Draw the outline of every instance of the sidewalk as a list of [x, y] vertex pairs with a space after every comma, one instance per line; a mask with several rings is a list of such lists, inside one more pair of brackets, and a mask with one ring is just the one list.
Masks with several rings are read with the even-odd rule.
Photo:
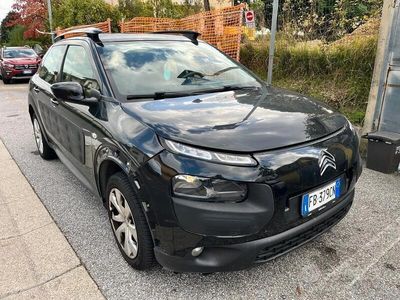
[[0, 139], [0, 284], [0, 299], [104, 299], [100, 291], [51, 217], [9, 154]]

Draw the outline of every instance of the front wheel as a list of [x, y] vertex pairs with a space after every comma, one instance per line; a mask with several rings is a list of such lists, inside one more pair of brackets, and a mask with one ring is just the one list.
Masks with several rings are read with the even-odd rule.
[[124, 173], [120, 172], [111, 176], [106, 189], [108, 213], [112, 229], [120, 251], [126, 261], [135, 269], [142, 270], [150, 268], [153, 264], [154, 259], [153, 242], [151, 234], [143, 211], [141, 207], [140, 202], [128, 179]]
[[48, 160], [52, 159], [56, 156], [54, 151], [49, 145], [43, 135], [43, 132], [40, 125], [36, 115], [33, 115], [32, 118], [34, 136], [36, 144], [39, 154], [43, 159]]
[[4, 84], [10, 84], [11, 83], [11, 79], [6, 78], [3, 74], [2, 79]]

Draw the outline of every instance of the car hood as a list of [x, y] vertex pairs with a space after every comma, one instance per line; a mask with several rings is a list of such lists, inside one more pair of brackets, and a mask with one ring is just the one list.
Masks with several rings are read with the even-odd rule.
[[285, 90], [274, 88], [269, 88], [262, 91], [231, 91], [192, 96], [150, 101], [144, 101], [126, 102], [121, 105], [124, 111], [153, 129], [159, 136], [184, 143], [212, 149], [239, 152], [254, 152], [285, 147], [315, 140], [335, 132], [345, 126], [347, 119], [323, 104], [306, 97]]
[[8, 59], [4, 59], [4, 61], [5, 63], [21, 65], [24, 64], [35, 64], [39, 63], [40, 59], [38, 58], [12, 58]]

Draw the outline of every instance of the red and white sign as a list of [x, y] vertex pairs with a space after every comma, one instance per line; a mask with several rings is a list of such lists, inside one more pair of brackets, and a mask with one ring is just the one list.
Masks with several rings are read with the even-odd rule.
[[251, 23], [255, 22], [255, 18], [254, 11], [246, 11], [245, 14], [245, 19], [246, 23]]
[[256, 27], [255, 24], [255, 16], [254, 11], [248, 10], [250, 11], [245, 11], [245, 19], [246, 27], [250, 28], [254, 28]]

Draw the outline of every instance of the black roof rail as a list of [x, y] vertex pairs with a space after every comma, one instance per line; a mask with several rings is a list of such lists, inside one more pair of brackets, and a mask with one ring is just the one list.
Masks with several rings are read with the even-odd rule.
[[99, 38], [99, 34], [102, 33], [103, 33], [103, 31], [97, 28], [93, 27], [87, 27], [89, 28], [84, 28], [71, 30], [63, 33], [57, 36], [56, 35], [55, 42], [56, 42], [60, 40], [65, 39], [65, 36], [71, 34], [86, 34], [86, 36], [93, 40], [96, 43], [100, 44], [102, 43]]
[[202, 34], [200, 33], [195, 31], [185, 30], [172, 30], [168, 31], [159, 31], [153, 32], [151, 33], [158, 34], [172, 34], [181, 35], [190, 39], [193, 43], [198, 44], [198, 40], [196, 39]]

